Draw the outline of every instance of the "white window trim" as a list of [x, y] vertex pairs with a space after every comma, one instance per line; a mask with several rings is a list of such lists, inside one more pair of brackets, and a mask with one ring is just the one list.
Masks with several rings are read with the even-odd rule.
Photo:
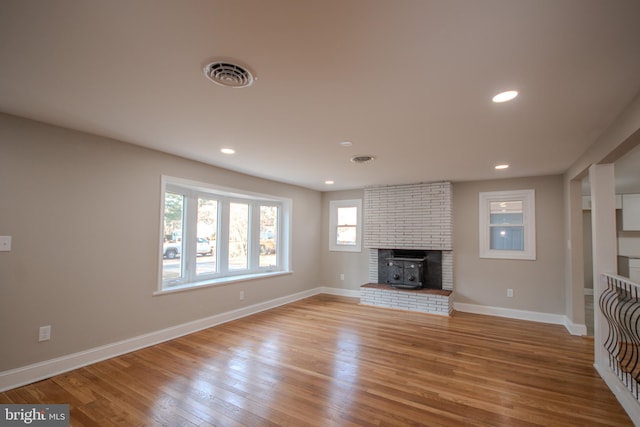
[[[159, 248], [158, 283], [157, 291], [152, 295], [159, 295], [191, 290], [198, 288], [220, 285], [228, 283], [281, 275], [291, 273], [291, 221], [292, 203], [291, 199], [247, 191], [163, 175], [161, 180]], [[268, 205], [270, 201], [281, 205], [281, 210], [278, 227], [281, 233], [277, 250], [280, 263], [278, 270], [271, 270], [267, 268], [261, 268], [257, 270], [241, 270], [230, 272], [225, 269], [223, 274], [216, 274], [209, 277], [205, 276], [201, 280], [177, 284], [170, 287], [163, 279], [163, 255], [165, 193], [173, 188], [178, 187], [200, 195], [209, 195], [213, 198], [248, 202], [263, 201]], [[220, 252], [225, 250], [219, 246], [217, 251], [218, 263], [220, 260]], [[194, 227], [194, 224], [185, 224], [186, 228]], [[218, 212], [220, 222], [221, 208]]]
[[[362, 242], [362, 199], [353, 199], [351, 200], [334, 200], [330, 201], [329, 235], [329, 251], [355, 252], [361, 252]], [[358, 212], [357, 216], [356, 235], [356, 245], [340, 245], [336, 244], [338, 222], [337, 217], [338, 208], [343, 208], [346, 207], [356, 207]]]
[[[522, 260], [536, 260], [535, 201], [535, 189], [524, 190], [485, 192], [479, 192], [479, 258], [509, 259]], [[490, 247], [490, 203], [495, 202], [513, 201], [518, 200], [523, 201], [524, 250], [520, 251], [508, 250], [492, 250]]]

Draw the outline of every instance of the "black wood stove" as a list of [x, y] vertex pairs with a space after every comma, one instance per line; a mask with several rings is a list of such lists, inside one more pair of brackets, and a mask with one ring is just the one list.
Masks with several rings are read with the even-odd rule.
[[386, 259], [388, 271], [387, 276], [387, 283], [392, 286], [397, 288], [412, 289], [421, 289], [425, 283], [426, 266], [425, 257], [421, 258], [409, 257], [391, 257]]

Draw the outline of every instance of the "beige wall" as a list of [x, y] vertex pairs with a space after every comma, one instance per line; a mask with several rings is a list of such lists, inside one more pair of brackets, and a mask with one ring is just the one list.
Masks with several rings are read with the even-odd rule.
[[[313, 288], [319, 286], [321, 221], [321, 193], [315, 191], [255, 178], [108, 139], [0, 114], [0, 235], [13, 235], [13, 251], [0, 253], [0, 371], [22, 366], [106, 344]], [[162, 174], [250, 191], [291, 198], [293, 202], [292, 261], [293, 274], [152, 297], [157, 287], [160, 214], [160, 178]], [[52, 340], [37, 343], [38, 327], [52, 324]], [[239, 301], [239, 290], [245, 290], [246, 300]]]
[[[322, 200], [322, 230], [320, 239], [322, 256], [321, 261], [322, 266], [320, 279], [323, 286], [327, 286], [349, 290], [359, 291], [361, 285], [368, 283], [368, 250], [363, 246], [361, 252], [343, 252], [329, 251], [329, 227], [330, 201], [337, 200], [348, 200], [359, 199], [364, 201], [364, 190], [354, 190], [350, 191], [340, 191], [323, 193]], [[344, 274], [344, 281], [340, 279], [340, 274]]]
[[[454, 229], [454, 289], [456, 302], [546, 313], [564, 314], [565, 307], [563, 235], [564, 237], [563, 206], [563, 183], [562, 176], [544, 176], [527, 178], [454, 183], [453, 194]], [[537, 257], [536, 261], [484, 259], [479, 258], [478, 192], [493, 191], [518, 190], [520, 189], [535, 189]], [[506, 297], [508, 288], [514, 289], [514, 298]]]

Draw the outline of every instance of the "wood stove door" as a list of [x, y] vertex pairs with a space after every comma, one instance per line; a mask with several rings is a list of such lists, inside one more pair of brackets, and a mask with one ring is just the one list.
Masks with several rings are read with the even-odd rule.
[[422, 262], [412, 262], [405, 261], [404, 266], [404, 280], [406, 285], [412, 285], [416, 287], [422, 287]]
[[388, 261], [388, 274], [387, 281], [390, 285], [397, 284], [402, 284], [404, 279], [403, 274], [403, 261]]

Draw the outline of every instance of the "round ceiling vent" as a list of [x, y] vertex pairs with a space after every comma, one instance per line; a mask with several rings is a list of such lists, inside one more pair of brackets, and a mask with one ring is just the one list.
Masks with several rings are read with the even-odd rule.
[[366, 164], [372, 162], [375, 158], [374, 156], [368, 155], [360, 155], [350, 158], [351, 162], [358, 164]]
[[244, 88], [252, 85], [256, 79], [248, 69], [240, 65], [224, 61], [216, 61], [205, 66], [204, 71], [205, 76], [210, 80], [215, 83], [222, 86], [236, 88]]

